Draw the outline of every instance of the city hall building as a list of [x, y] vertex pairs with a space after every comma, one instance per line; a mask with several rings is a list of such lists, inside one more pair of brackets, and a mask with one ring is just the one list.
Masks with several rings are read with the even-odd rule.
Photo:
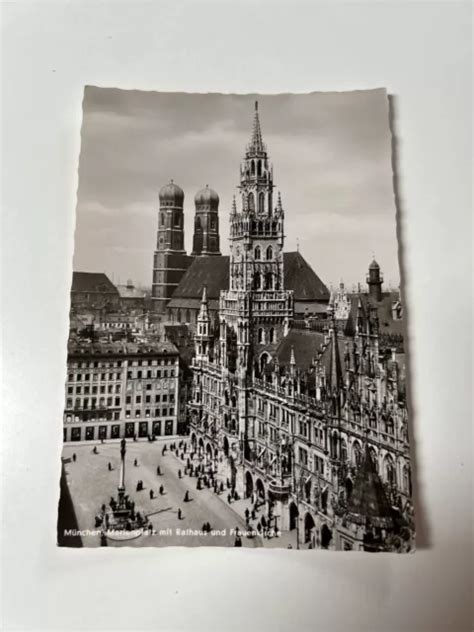
[[[347, 296], [343, 287], [324, 305], [325, 319], [313, 318], [307, 309], [304, 317], [297, 317], [295, 290], [287, 285], [284, 226], [286, 211], [279, 193], [275, 196], [272, 168], [262, 136], [256, 103], [251, 139], [240, 169], [239, 194], [232, 207], [230, 217], [230, 256], [227, 261], [226, 287], [219, 290], [218, 304], [211, 307], [205, 282], [201, 287], [201, 300], [196, 319], [195, 355], [192, 361], [192, 397], [188, 409], [192, 444], [208, 462], [225, 463], [232, 488], [266, 508], [272, 528], [297, 531], [298, 545], [320, 548], [409, 551], [413, 545], [413, 510], [411, 502], [411, 474], [407, 422], [401, 297], [384, 292], [380, 267], [374, 260], [368, 270], [367, 291]], [[209, 247], [219, 247], [214, 233], [209, 232]], [[316, 304], [319, 295], [307, 296]]]

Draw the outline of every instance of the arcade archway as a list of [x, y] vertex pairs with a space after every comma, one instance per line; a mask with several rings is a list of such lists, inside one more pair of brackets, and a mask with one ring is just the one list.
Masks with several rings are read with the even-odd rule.
[[254, 489], [254, 485], [253, 480], [251, 473], [247, 471], [245, 475], [245, 494], [247, 498], [251, 497], [253, 493]]
[[289, 531], [294, 530], [297, 526], [297, 522], [299, 514], [299, 512], [297, 506], [294, 502], [291, 502], [289, 506]]
[[261, 479], [257, 479], [255, 486], [257, 495], [260, 501], [264, 501], [265, 499], [265, 490], [264, 485]]
[[326, 550], [329, 546], [330, 542], [332, 538], [332, 533], [327, 524], [323, 524], [322, 528], [321, 529], [321, 547]]
[[313, 530], [315, 527], [315, 523], [313, 518], [311, 514], [310, 513], [306, 513], [304, 520], [304, 543], [308, 543], [312, 541]]

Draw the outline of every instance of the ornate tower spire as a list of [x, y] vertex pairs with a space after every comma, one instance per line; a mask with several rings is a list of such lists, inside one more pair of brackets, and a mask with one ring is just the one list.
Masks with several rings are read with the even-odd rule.
[[248, 153], [257, 154], [265, 152], [265, 146], [263, 142], [260, 123], [258, 109], [258, 101], [255, 101], [255, 105], [253, 125], [251, 141], [247, 149]]

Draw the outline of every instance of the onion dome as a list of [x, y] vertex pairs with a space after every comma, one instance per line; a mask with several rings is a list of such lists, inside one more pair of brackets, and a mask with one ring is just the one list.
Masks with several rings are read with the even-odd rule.
[[194, 200], [196, 209], [213, 210], [218, 210], [219, 201], [219, 197], [217, 193], [207, 185], [207, 186], [196, 193]]
[[159, 192], [159, 198], [161, 206], [167, 206], [182, 207], [184, 200], [184, 193], [182, 189], [171, 180], [170, 183], [162, 187]]

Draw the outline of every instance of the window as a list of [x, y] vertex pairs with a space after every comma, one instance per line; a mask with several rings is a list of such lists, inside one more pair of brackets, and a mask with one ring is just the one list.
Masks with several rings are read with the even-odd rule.
[[260, 260], [261, 258], [261, 250], [259, 246], [256, 246], [254, 253], [254, 257], [256, 261]]
[[158, 393], [155, 397], [155, 402], [158, 403], [160, 402], [161, 397]]
[[269, 341], [270, 343], [274, 343], [275, 341], [275, 333], [273, 328], [271, 328], [269, 332]]
[[67, 409], [72, 408], [72, 399], [67, 399], [66, 406]]
[[140, 370], [138, 371], [137, 372], [137, 378], [140, 379], [142, 378], [142, 371]]
[[151, 370], [147, 370], [147, 378], [152, 378], [152, 372]]
[[100, 391], [101, 393], [105, 393], [105, 386], [101, 386], [100, 389]]
[[163, 394], [162, 402], [163, 400], [163, 402], [167, 402], [167, 394]]
[[141, 403], [141, 397], [142, 396], [138, 395], [136, 397], [136, 402], [137, 404]]
[[115, 400], [115, 406], [119, 406], [120, 404], [120, 397], [116, 397]]
[[130, 404], [131, 402], [131, 397], [132, 396], [128, 395], [126, 397], [126, 404]]
[[273, 250], [271, 245], [267, 247], [266, 254], [266, 259], [268, 260], [272, 260], [273, 258]]
[[82, 388], [81, 386], [77, 386], [76, 388], [76, 392], [77, 394], [81, 394], [82, 392]]
[[80, 381], [82, 380], [82, 374], [78, 373], [77, 376], [77, 380]]
[[73, 394], [73, 390], [74, 390], [72, 386], [70, 387], [68, 387], [67, 392], [69, 394]]
[[146, 390], [148, 391], [152, 390], [152, 385], [151, 383], [146, 385]]
[[140, 410], [136, 410], [135, 412], [135, 416], [136, 418], [140, 417]]
[[88, 374], [85, 374], [85, 379], [86, 381], [90, 381], [90, 373], [86, 373]]
[[145, 398], [145, 403], [151, 403], [151, 396], [147, 395]]
[[68, 380], [71, 381], [73, 381], [74, 377], [73, 373], [70, 373], [68, 376]]
[[308, 461], [308, 451], [301, 447], [299, 447], [299, 453], [298, 451], [299, 459], [299, 463], [303, 465], [307, 465]]

